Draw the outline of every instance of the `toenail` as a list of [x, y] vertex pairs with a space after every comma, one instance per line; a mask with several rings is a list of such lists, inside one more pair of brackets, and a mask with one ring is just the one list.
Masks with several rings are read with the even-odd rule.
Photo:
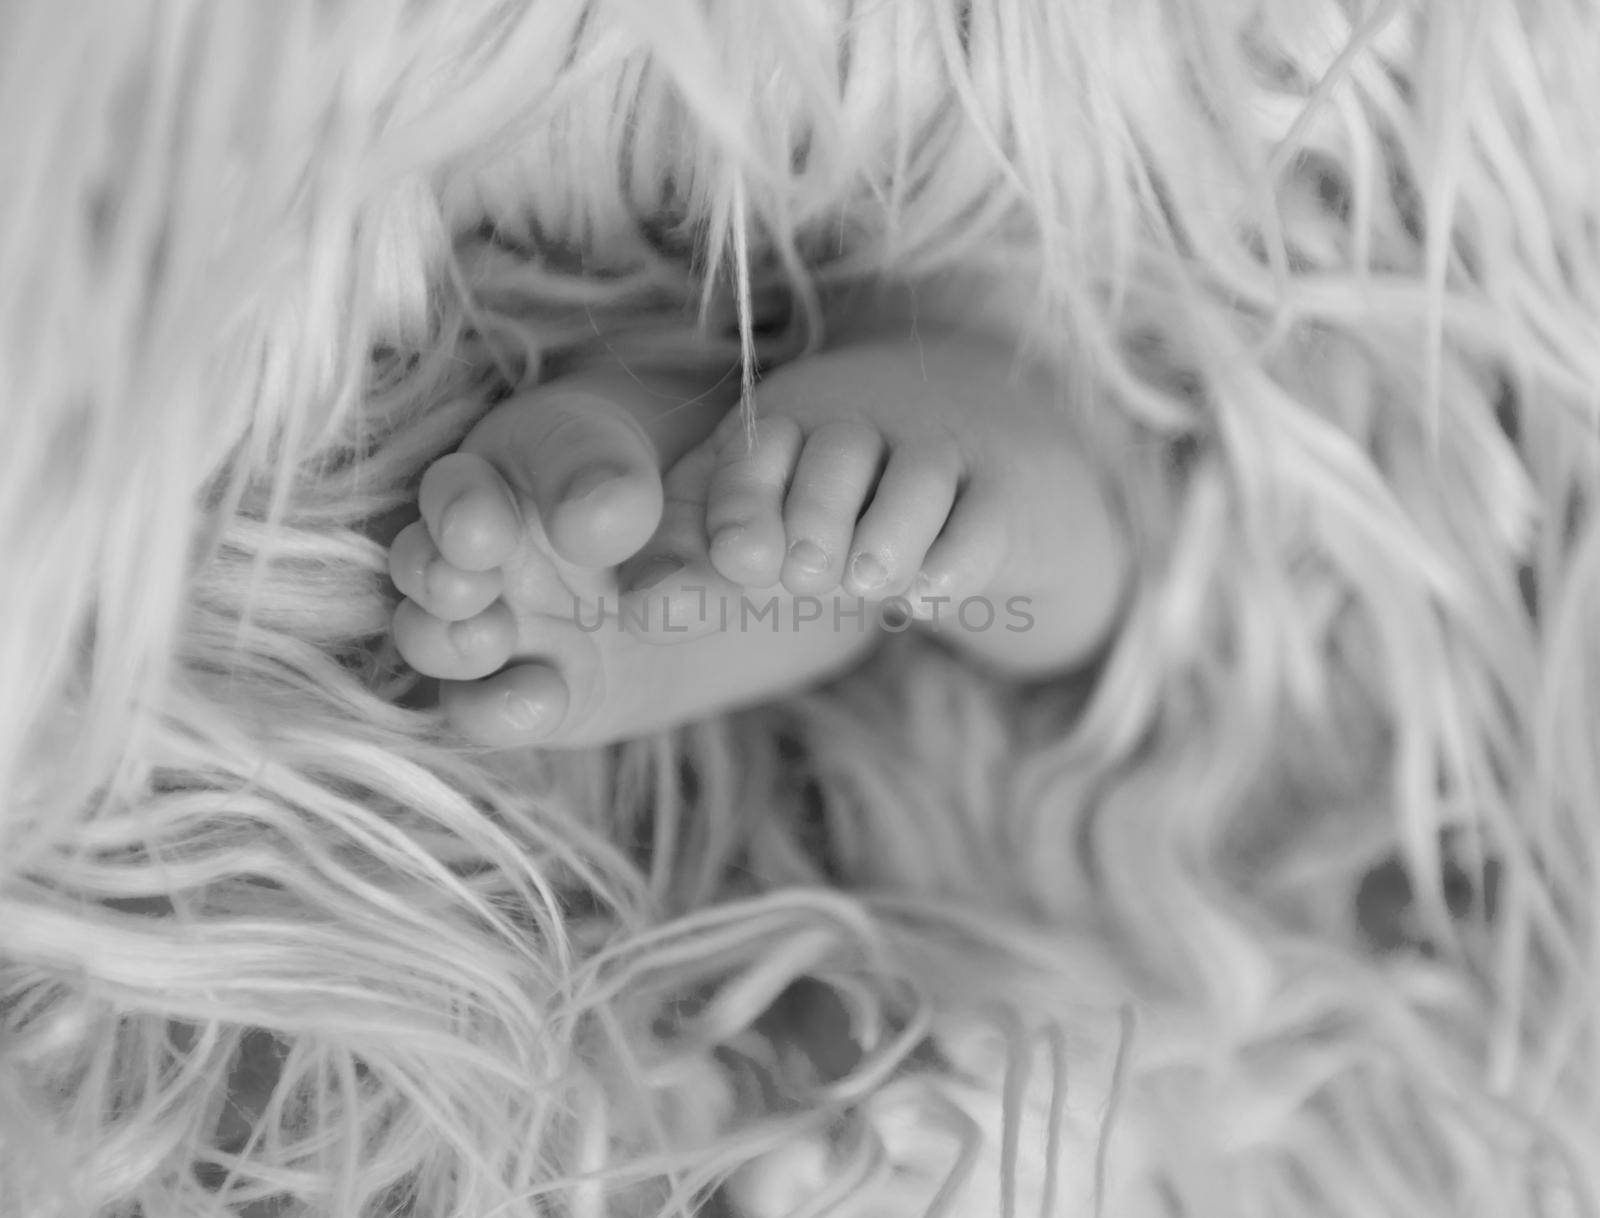
[[635, 591], [643, 591], [658, 585], [685, 567], [685, 563], [677, 558], [669, 557], [660, 557], [650, 561], [630, 583], [630, 588]]
[[745, 536], [746, 528], [742, 525], [728, 525], [719, 530], [712, 540], [712, 549], [722, 549], [736, 544]]
[[851, 560], [850, 574], [856, 585], [863, 590], [872, 590], [882, 586], [887, 580], [887, 571], [879, 560], [871, 554], [859, 553]]
[[471, 499], [471, 491], [464, 491], [453, 499], [440, 511], [440, 541], [459, 531], [467, 517], [466, 507]]
[[562, 495], [563, 502], [577, 502], [588, 498], [612, 484], [622, 481], [627, 476], [627, 471], [612, 465], [590, 466], [576, 474], [567, 484]]
[[542, 730], [546, 716], [546, 708], [519, 694], [509, 693], [504, 696], [503, 713], [506, 721], [519, 732], [531, 733]]
[[829, 558], [825, 551], [814, 542], [807, 540], [800, 540], [791, 545], [788, 552], [796, 567], [808, 574], [820, 574], [826, 572], [829, 566]]

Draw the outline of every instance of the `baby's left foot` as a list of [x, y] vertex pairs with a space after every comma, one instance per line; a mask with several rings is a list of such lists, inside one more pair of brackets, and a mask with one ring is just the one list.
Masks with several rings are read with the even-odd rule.
[[686, 460], [709, 470], [705, 525], [713, 566], [728, 581], [757, 589], [779, 584], [797, 596], [823, 597], [835, 592], [899, 606], [958, 647], [1013, 676], [1045, 676], [1083, 661], [1107, 638], [1122, 601], [1131, 566], [1126, 544], [1097, 478], [1076, 444], [1054, 384], [1040, 374], [1017, 375], [1010, 352], [987, 340], [955, 331], [843, 348], [799, 361], [762, 381], [757, 418], [749, 431], [736, 411]]

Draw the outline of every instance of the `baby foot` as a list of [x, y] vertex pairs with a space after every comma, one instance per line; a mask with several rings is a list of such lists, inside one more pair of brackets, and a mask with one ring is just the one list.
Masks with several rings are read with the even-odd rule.
[[1130, 573], [1128, 556], [1106, 499], [1065, 424], [1054, 385], [1040, 375], [1017, 377], [1009, 350], [971, 335], [952, 332], [868, 343], [823, 354], [781, 369], [761, 384], [759, 420], [748, 430], [737, 417], [726, 419], [693, 459], [710, 466], [704, 527], [713, 567], [730, 582], [757, 587], [779, 584], [797, 597], [835, 594], [891, 603], [977, 657], [1014, 675], [1042, 676], [1081, 661], [1107, 637]]
[[399, 652], [418, 672], [441, 679], [440, 704], [448, 721], [470, 740], [493, 746], [586, 746], [641, 735], [826, 675], [856, 656], [871, 638], [866, 632], [829, 632], [813, 621], [787, 632], [682, 631], [669, 624], [669, 604], [686, 620], [685, 597], [698, 597], [702, 622], [707, 599], [739, 593], [713, 571], [706, 553], [680, 527], [695, 497], [692, 485], [674, 489], [669, 512], [660, 470], [705, 435], [731, 404], [694, 384], [654, 383], [647, 387], [625, 372], [603, 371], [542, 388], [496, 407], [471, 432], [459, 451], [437, 461], [425, 472], [419, 496], [421, 519], [401, 532], [390, 549], [390, 575], [405, 598], [396, 611], [392, 628]]

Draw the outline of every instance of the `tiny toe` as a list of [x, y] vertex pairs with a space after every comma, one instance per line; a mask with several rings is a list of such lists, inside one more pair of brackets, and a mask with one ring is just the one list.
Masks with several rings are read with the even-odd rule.
[[425, 585], [428, 566], [440, 557], [424, 521], [418, 520], [407, 526], [396, 535], [388, 553], [388, 569], [392, 582], [403, 595], [415, 599]]
[[782, 503], [802, 445], [798, 424], [785, 416], [757, 419], [751, 432], [738, 428], [721, 437], [708, 493], [706, 527], [712, 564], [721, 575], [739, 585], [758, 588], [774, 586], [780, 578], [786, 550]]
[[929, 551], [945, 528], [955, 501], [963, 464], [959, 452], [953, 444], [929, 443], [897, 447], [892, 453], [870, 503], [855, 530], [844, 578], [845, 589], [852, 595], [869, 598], [883, 597], [904, 591], [923, 566]]
[[523, 663], [512, 666], [481, 681], [445, 681], [440, 688], [440, 704], [447, 722], [465, 738], [488, 747], [509, 748], [549, 742], [566, 718], [570, 695], [566, 684], [557, 670], [543, 663]]
[[476, 617], [491, 607], [502, 594], [504, 583], [498, 569], [486, 571], [468, 571], [453, 567], [441, 560], [431, 564], [426, 573], [421, 604], [431, 613], [448, 621], [457, 622]]
[[883, 451], [883, 436], [874, 428], [854, 422], [825, 424], [812, 434], [800, 455], [786, 499], [784, 517], [788, 548], [781, 575], [783, 585], [795, 595], [821, 595], [838, 587], [844, 575], [844, 565], [857, 521], [878, 477]]
[[508, 661], [516, 646], [517, 626], [511, 611], [499, 601], [480, 614], [462, 621], [445, 621], [428, 613], [409, 598], [399, 605], [394, 613], [393, 634], [400, 654], [412, 668], [424, 675], [451, 680], [474, 680], [495, 672]]
[[487, 571], [505, 564], [522, 541], [522, 519], [508, 485], [491, 464], [475, 454], [460, 452], [442, 457], [425, 471], [418, 496], [423, 518], [439, 553], [452, 565], [464, 571]]
[[931, 546], [906, 596], [916, 617], [932, 619], [951, 603], [985, 594], [1009, 557], [1010, 536], [1006, 527], [1005, 507], [999, 495], [990, 489], [959, 494], [942, 534]]
[[444, 560], [435, 546], [424, 522], [419, 521], [405, 528], [396, 538], [389, 555], [390, 575], [397, 589], [429, 614], [447, 621], [457, 621], [476, 616], [489, 607], [501, 595], [503, 580], [498, 570], [468, 571], [455, 567]]

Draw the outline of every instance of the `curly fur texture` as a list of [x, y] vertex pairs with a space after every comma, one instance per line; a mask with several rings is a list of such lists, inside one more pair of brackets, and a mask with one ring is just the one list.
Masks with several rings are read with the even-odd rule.
[[[39, 1215], [823, 1215], [1560, 1216], [1600, 1212], [1595, 979], [1600, 777], [1600, 486], [1600, 10], [1586, 0], [1000, 0], [20, 0], [0, 8], [0, 565], [7, 574], [0, 678], [0, 1214]], [[1059, 368], [1138, 544], [1139, 583], [1116, 642], [1082, 682], [1004, 689], [906, 637], [836, 686], [590, 755], [485, 757], [452, 743], [383, 642], [389, 605], [379, 522], [496, 398], [600, 344], [639, 364], [743, 353], [748, 374], [825, 340], [835, 290], [882, 277], [937, 284], [950, 271], [992, 285], [995, 323]], [[788, 331], [754, 325], [766, 299], [795, 302]]]

